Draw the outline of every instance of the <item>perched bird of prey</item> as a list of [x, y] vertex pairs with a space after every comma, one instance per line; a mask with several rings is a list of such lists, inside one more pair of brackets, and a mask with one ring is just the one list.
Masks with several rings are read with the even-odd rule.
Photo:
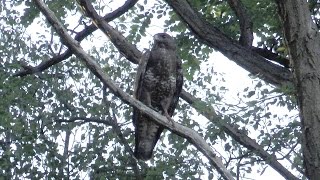
[[[173, 38], [169, 35], [165, 33], [160, 33], [155, 35], [154, 36], [154, 43], [152, 49], [144, 54], [140, 61], [136, 78], [134, 94], [135, 98], [139, 100], [149, 107], [157, 111], [168, 118], [170, 120], [177, 105], [180, 93], [182, 89], [183, 79], [181, 60], [178, 57], [176, 51], [176, 46]], [[146, 160], [151, 159], [153, 150], [164, 128], [160, 125], [153, 122], [151, 118], [134, 108], [133, 113], [133, 123], [135, 127], [135, 149], [134, 153], [137, 159]]]

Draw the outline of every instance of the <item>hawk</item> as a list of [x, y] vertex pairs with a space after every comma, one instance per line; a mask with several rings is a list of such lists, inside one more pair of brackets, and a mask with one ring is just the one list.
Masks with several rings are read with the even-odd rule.
[[[172, 120], [171, 118], [177, 105], [183, 82], [182, 65], [181, 60], [177, 57], [176, 46], [174, 40], [171, 36], [165, 33], [159, 33], [154, 36], [154, 43], [150, 52], [148, 51], [144, 54], [140, 61], [135, 82], [134, 97], [139, 100], [149, 107], [160, 113], [168, 118], [168, 120]], [[133, 113], [133, 122], [135, 129], [135, 149], [134, 153], [137, 159], [146, 160], [150, 159], [154, 148], [164, 128], [160, 125], [152, 121], [151, 118], [134, 108]]]

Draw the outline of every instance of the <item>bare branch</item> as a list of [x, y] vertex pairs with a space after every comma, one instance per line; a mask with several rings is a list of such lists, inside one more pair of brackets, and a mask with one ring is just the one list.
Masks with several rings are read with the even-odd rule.
[[69, 158], [69, 147], [70, 137], [72, 129], [69, 128], [69, 125], [67, 129], [65, 132], [66, 134], [65, 133], [64, 149], [61, 162], [61, 165], [59, 169], [59, 177], [64, 177], [64, 173], [63, 172], [66, 167], [66, 178], [69, 179], [70, 179], [69, 176], [70, 178], [69, 164], [67, 163]]
[[[227, 123], [227, 118], [226, 116], [223, 120], [221, 116], [217, 115], [212, 107], [208, 105], [206, 109], [204, 110], [197, 108], [199, 107], [193, 106], [193, 107], [208, 119], [215, 123], [216, 124], [220, 127], [224, 129], [225, 132], [229, 135], [235, 140], [250, 150], [251, 150], [261, 157], [262, 159], [277, 171], [287, 179], [298, 179], [286, 168], [279, 163], [275, 155], [271, 155], [266, 151], [265, 151], [261, 145], [260, 145], [254, 140], [241, 131]], [[182, 97], [190, 104], [192, 105], [199, 101], [199, 100], [190, 95], [183, 93]]]
[[138, 109], [154, 119], [158, 123], [167, 128], [171, 131], [185, 138], [199, 149], [210, 161], [221, 174], [225, 179], [234, 179], [230, 172], [225, 168], [220, 158], [218, 158], [214, 152], [208, 144], [193, 130], [177, 123], [168, 123], [167, 118], [161, 115], [155, 111], [145, 105], [139, 101], [133, 98], [118, 87], [115, 84], [108, 76], [106, 76], [101, 68], [88, 54], [86, 54], [77, 41], [76, 41], [68, 34], [66, 29], [62, 25], [51, 10], [49, 10], [45, 4], [40, 0], [34, 0], [37, 6], [47, 19], [62, 39], [65, 44], [76, 54], [79, 59], [83, 60], [86, 65], [91, 71], [94, 74], [102, 81], [104, 85], [110, 89], [112, 93], [121, 99], [125, 102]]
[[[39, 72], [41, 72], [56, 64], [61, 62], [61, 61], [65, 60], [70, 57], [71, 57], [72, 53], [69, 48], [66, 51], [61, 54], [57, 55], [50, 59], [42, 62], [38, 65], [36, 67], [32, 67], [24, 68], [20, 71], [14, 74], [13, 76], [18, 76], [22, 77], [27, 75], [29, 74], [33, 74]], [[104, 16], [103, 19], [108, 22], [109, 22], [124, 14], [126, 12], [136, 4], [138, 0], [127, 0], [123, 5], [114, 11]], [[97, 27], [93, 24], [90, 25], [85, 27], [83, 30], [76, 34], [74, 39], [80, 42], [97, 29]]]
[[275, 64], [265, 59], [258, 54], [254, 52], [248, 47], [241, 46], [237, 41], [231, 39], [224, 34], [219, 30], [212, 25], [202, 19], [197, 12], [195, 12], [186, 0], [165, 0], [174, 10], [188, 26], [189, 29], [205, 44], [219, 51], [223, 54], [228, 58], [233, 61], [246, 70], [253, 74], [258, 75], [267, 82], [279, 86], [293, 83], [293, 78], [292, 74], [288, 69]]

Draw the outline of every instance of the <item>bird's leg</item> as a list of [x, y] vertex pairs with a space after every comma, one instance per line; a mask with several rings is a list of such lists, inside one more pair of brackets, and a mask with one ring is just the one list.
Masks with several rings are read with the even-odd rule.
[[158, 109], [153, 107], [152, 105], [151, 94], [149, 91], [146, 91], [145, 94], [144, 104], [148, 106], [149, 108], [153, 109], [153, 110], [158, 112], [159, 110]]
[[167, 98], [165, 99], [160, 102], [163, 110], [163, 115], [167, 117], [168, 121], [171, 122], [172, 125], [174, 125], [174, 121], [173, 120], [168, 113], [168, 110], [171, 103], [170, 104], [170, 99], [172, 98]]
[[146, 100], [145, 104], [149, 107], [151, 108], [152, 107], [151, 102], [151, 93], [147, 91], [145, 93], [145, 99], [146, 97], [145, 102]]

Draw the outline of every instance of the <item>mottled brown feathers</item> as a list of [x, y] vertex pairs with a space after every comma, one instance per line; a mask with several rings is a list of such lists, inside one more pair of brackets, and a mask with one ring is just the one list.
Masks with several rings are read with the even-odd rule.
[[[154, 43], [150, 52], [148, 51], [144, 54], [140, 61], [137, 73], [134, 92], [135, 98], [139, 100], [151, 108], [168, 117], [172, 116], [177, 105], [183, 82], [183, 77], [182, 72], [181, 61], [178, 57], [176, 51], [176, 46], [173, 38], [165, 33], [159, 33], [154, 36]], [[147, 160], [151, 158], [153, 150], [163, 130], [163, 127], [155, 123], [147, 116], [136, 109], [133, 110], [133, 123], [135, 127], [135, 155], [137, 159]]]

